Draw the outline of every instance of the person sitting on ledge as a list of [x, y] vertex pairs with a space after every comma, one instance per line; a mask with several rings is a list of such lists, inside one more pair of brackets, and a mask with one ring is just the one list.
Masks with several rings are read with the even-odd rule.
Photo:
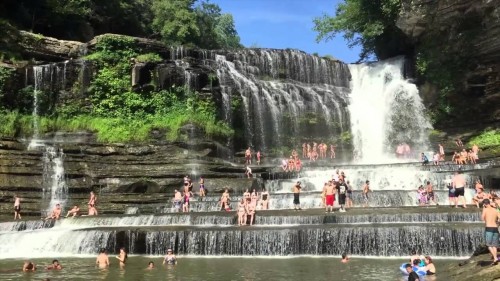
[[90, 206], [88, 212], [88, 216], [97, 216], [98, 214], [98, 212], [95, 206]]
[[74, 217], [75, 217], [79, 215], [80, 209], [79, 207], [75, 205], [72, 209], [68, 211], [67, 215], [65, 216], [66, 218], [70, 216], [71, 214], [73, 218]]
[[421, 161], [422, 165], [425, 165], [429, 164], [429, 160], [427, 156], [423, 153], [421, 153]]
[[61, 216], [61, 212], [62, 212], [60, 204], [56, 204], [56, 205], [50, 214], [50, 215], [45, 218], [45, 220], [51, 219], [58, 220], [59, 220], [60, 216]]

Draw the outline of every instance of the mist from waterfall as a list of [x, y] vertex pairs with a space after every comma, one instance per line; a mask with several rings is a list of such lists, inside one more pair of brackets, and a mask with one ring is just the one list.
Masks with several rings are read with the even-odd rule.
[[418, 153], [428, 150], [428, 130], [433, 128], [425, 115], [425, 110], [416, 85], [411, 83], [403, 77], [404, 58], [395, 58], [389, 60], [373, 63], [349, 65], [352, 79], [349, 110], [353, 143], [355, 158], [361, 163], [387, 163], [401, 161], [395, 158], [396, 147], [403, 142], [411, 146], [411, 160], [418, 160]]

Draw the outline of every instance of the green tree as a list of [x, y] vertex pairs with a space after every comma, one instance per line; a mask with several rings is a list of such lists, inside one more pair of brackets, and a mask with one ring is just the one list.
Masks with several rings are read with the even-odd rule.
[[203, 1], [195, 9], [197, 17], [198, 26], [200, 30], [200, 36], [197, 41], [196, 44], [200, 47], [208, 49], [227, 48], [237, 48], [241, 47], [240, 40], [234, 25], [234, 20], [231, 14], [222, 14], [221, 9], [217, 4], [213, 4], [207, 1]]
[[220, 46], [224, 48], [241, 48], [242, 46], [240, 43], [240, 37], [239, 37], [234, 24], [234, 20], [232, 14], [222, 14], [218, 19], [217, 23], [215, 27], [215, 32], [217, 35], [217, 39]]
[[404, 54], [408, 48], [406, 44], [406, 38], [402, 32], [396, 27], [396, 20], [401, 7], [400, 0], [344, 0], [344, 3], [339, 4], [336, 11], [335, 16], [324, 15], [314, 19], [314, 30], [318, 32], [317, 41], [328, 40], [340, 34], [348, 41], [350, 48], [359, 44], [362, 48], [360, 56], [360, 60], [365, 60], [374, 54], [379, 58], [384, 58]]
[[152, 24], [153, 31], [161, 36], [165, 42], [172, 44], [184, 44], [192, 42], [198, 37], [200, 36], [200, 30], [197, 24], [197, 19], [196, 14], [192, 8], [196, 0], [153, 0], [152, 8], [154, 16]]

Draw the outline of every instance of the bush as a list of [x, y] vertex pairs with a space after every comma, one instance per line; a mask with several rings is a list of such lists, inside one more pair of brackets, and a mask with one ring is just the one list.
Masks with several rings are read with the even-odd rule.
[[469, 145], [471, 146], [475, 144], [481, 147], [490, 146], [495, 146], [500, 145], [500, 130], [493, 129], [491, 130], [487, 130], [483, 131], [480, 135], [474, 137], [469, 141]]
[[157, 63], [164, 61], [163, 60], [160, 55], [159, 55], [155, 53], [146, 53], [148, 54], [143, 54], [139, 55], [135, 58], [137, 62], [141, 62], [144, 63], [148, 62]]

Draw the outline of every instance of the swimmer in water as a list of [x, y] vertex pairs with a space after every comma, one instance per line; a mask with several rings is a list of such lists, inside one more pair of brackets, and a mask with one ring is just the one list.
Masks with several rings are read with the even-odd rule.
[[96, 266], [97, 264], [99, 268], [108, 268], [110, 264], [108, 254], [107, 256], [106, 249], [102, 248], [96, 260]]
[[147, 269], [154, 269], [155, 267], [155, 265], [153, 261], [149, 261]]
[[120, 252], [118, 256], [115, 257], [119, 260], [120, 266], [122, 268], [124, 268], [126, 261], [128, 257], [128, 256], [126, 252], [124, 247], [122, 247], [121, 249], [120, 247]]
[[50, 265], [45, 269], [50, 270], [61, 270], [62, 268], [62, 266], [56, 258], [55, 260], [53, 260], [51, 265]]
[[348, 258], [347, 254], [343, 253], [342, 255], [342, 259], [341, 262], [344, 263], [348, 263], [349, 261], [349, 256]]
[[36, 271], [36, 265], [30, 261], [25, 261], [24, 265], [23, 266], [23, 272], [31, 272], [29, 271], [33, 272]]
[[167, 252], [167, 254], [164, 259], [163, 264], [172, 265], [173, 265], [177, 264], [177, 260], [175, 254], [174, 256], [173, 251], [172, 249], [168, 249]]

